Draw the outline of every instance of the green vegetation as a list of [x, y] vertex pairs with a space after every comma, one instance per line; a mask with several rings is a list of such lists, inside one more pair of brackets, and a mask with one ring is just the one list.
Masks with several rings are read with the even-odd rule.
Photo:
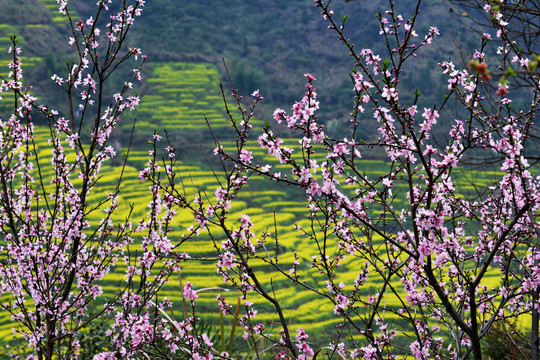
[[5, 24], [19, 25], [24, 24], [44, 24], [50, 21], [51, 17], [44, 3], [37, 0], [19, 0], [15, 2], [8, 0], [0, 0], [0, 7], [2, 10], [0, 13], [0, 23]]
[[[198, 1], [184, 1], [181, 7], [167, 0], [154, 0], [146, 5], [138, 25], [134, 28], [130, 43], [149, 53], [150, 74], [146, 74], [144, 89], [154, 81], [166, 81], [163, 92], [148, 94], [158, 97], [164, 94], [169, 102], [160, 102], [156, 118], [142, 112], [138, 122], [143, 128], [164, 127], [175, 130], [179, 124], [173, 116], [185, 117], [179, 123], [189, 123], [191, 128], [202, 122], [203, 112], [212, 117], [223, 112], [215, 106], [222, 101], [218, 82], [228, 84], [221, 58], [227, 62], [232, 79], [244, 97], [259, 88], [265, 100], [259, 108], [258, 118], [268, 119], [275, 107], [287, 108], [302, 94], [304, 85], [303, 73], [312, 72], [318, 79], [317, 86], [321, 103], [321, 121], [327, 124], [329, 130], [339, 131], [342, 123], [347, 121], [351, 107], [352, 83], [348, 75], [355, 62], [340, 55], [346, 50], [324, 30], [325, 25], [312, 1], [231, 1], [222, 6], [209, 5]], [[27, 42], [21, 42], [24, 56], [44, 58], [39, 67], [26, 73], [26, 81], [35, 85], [35, 93], [53, 108], [66, 111], [61, 97], [50, 84], [49, 77], [55, 72], [62, 76], [72, 48], [66, 45], [66, 36], [61, 33], [67, 26], [67, 17], [58, 11], [56, 0], [26, 0], [17, 2], [2, 0], [3, 15], [0, 19], [0, 24], [9, 24], [13, 27], [6, 33], [14, 33]], [[400, 85], [409, 88], [418, 88], [422, 94], [418, 106], [431, 106], [435, 95], [443, 90], [443, 84], [436, 81], [438, 70], [436, 65], [441, 56], [459, 58], [457, 53], [450, 53], [444, 48], [445, 36], [449, 36], [451, 23], [438, 24], [443, 39], [426, 50], [426, 56], [418, 64], [422, 76], [409, 76], [400, 80]], [[362, 46], [381, 51], [375, 14], [384, 10], [384, 3], [355, 1], [347, 3], [343, 1], [334, 3], [335, 11], [353, 17], [361, 13], [362, 21], [349, 21], [346, 28], [348, 36], [355, 42], [362, 41]], [[195, 63], [193, 71], [204, 71], [197, 66], [213, 66], [209, 82], [202, 87], [192, 86], [177, 76], [178, 69], [174, 63]], [[81, 0], [73, 0], [68, 4], [73, 21], [92, 15], [95, 3]], [[433, 1], [426, 4], [422, 14], [425, 21], [442, 18], [440, 13], [448, 11], [444, 4]], [[399, 3], [404, 17], [410, 16], [411, 9], [409, 0]], [[375, 130], [366, 126], [358, 136], [367, 138]], [[189, 87], [181, 92], [182, 99], [176, 98], [178, 85]], [[195, 114], [199, 115], [196, 122], [190, 122], [185, 113]], [[171, 101], [178, 101], [173, 106], [176, 110], [170, 110]], [[125, 79], [118, 76], [117, 83], [122, 84]], [[221, 134], [223, 127], [218, 125], [217, 131]], [[6, 43], [0, 40], [0, 49]], [[407, 69], [410, 75], [416, 71]]]

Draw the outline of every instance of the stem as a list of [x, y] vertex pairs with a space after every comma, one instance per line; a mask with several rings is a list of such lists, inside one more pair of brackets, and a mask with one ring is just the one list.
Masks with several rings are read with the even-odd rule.
[[284, 340], [287, 347], [293, 355], [293, 358], [297, 358], [296, 351], [292, 342], [288, 328], [287, 323], [280, 305], [278, 301], [267, 293], [258, 279], [252, 268], [248, 265], [247, 261], [238, 245], [232, 236], [223, 219], [221, 222], [221, 226], [225, 233], [227, 237], [232, 243], [241, 262], [245, 268], [248, 275], [253, 280], [254, 284], [260, 295], [270, 302], [275, 309], [279, 317], [284, 333]]
[[[537, 286], [532, 292], [532, 304], [531, 337], [531, 360], [539, 360], [539, 349], [540, 341], [539, 337], [540, 321], [540, 315], [538, 307], [539, 302], [540, 298], [540, 286]], [[536, 254], [540, 253], [540, 245], [539, 241], [540, 237], [540, 230], [535, 222], [535, 218], [530, 208], [527, 212], [532, 225], [534, 229], [536, 235], [536, 239], [535, 250]], [[538, 268], [540, 260], [535, 255], [534, 268]]]
[[538, 286], [532, 293], [532, 312], [531, 335], [531, 360], [539, 360], [539, 327], [540, 317], [538, 309], [538, 305], [540, 296], [539, 295], [540, 291]]
[[477, 306], [475, 294], [475, 288], [471, 286], [469, 296], [469, 301], [471, 321], [470, 331], [469, 335], [471, 339], [471, 344], [473, 355], [475, 360], [481, 360], [482, 358], [481, 346], [479, 334], [478, 321], [476, 314], [477, 314]]

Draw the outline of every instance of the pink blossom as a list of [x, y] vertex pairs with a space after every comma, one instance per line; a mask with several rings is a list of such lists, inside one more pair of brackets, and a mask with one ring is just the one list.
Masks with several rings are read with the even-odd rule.
[[341, 294], [338, 294], [336, 297], [336, 304], [334, 309], [334, 313], [337, 314], [342, 313], [346, 308], [349, 304], [349, 299], [345, 296]]

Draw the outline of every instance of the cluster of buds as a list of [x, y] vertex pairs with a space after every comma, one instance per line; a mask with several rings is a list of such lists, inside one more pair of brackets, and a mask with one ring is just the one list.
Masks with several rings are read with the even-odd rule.
[[478, 74], [480, 79], [486, 81], [490, 81], [492, 78], [486, 62], [480, 62], [476, 60], [471, 60], [468, 65], [470, 69], [474, 71]]

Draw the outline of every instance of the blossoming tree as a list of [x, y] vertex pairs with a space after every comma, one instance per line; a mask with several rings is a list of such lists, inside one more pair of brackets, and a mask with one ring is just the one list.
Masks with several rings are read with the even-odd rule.
[[[264, 98], [254, 91], [254, 105], [246, 109], [234, 87], [232, 94], [240, 113], [238, 120], [229, 112], [237, 137], [235, 149], [222, 146], [216, 135], [216, 154], [222, 159], [224, 170], [214, 197], [202, 194], [191, 202], [175, 182], [174, 165], [164, 169], [169, 180], [161, 190], [182, 208], [192, 209], [198, 234], [211, 236], [218, 256], [217, 269], [227, 284], [240, 290], [248, 310], [240, 319], [246, 339], [265, 338], [276, 346], [276, 358], [310, 359], [321, 355], [320, 347], [312, 347], [307, 340], [309, 329], [296, 328], [285, 319], [280, 300], [273, 295], [273, 286], [260, 280], [265, 275], [254, 270], [259, 263], [267, 264], [297, 287], [304, 287], [333, 303], [335, 316], [341, 320], [337, 334], [324, 351], [331, 358], [396, 359], [409, 354], [418, 359], [447, 358], [451, 359], [482, 358], [482, 340], [497, 326], [504, 328], [511, 342], [521, 323], [530, 334], [520, 349], [524, 358], [538, 359], [539, 287], [539, 178], [529, 163], [525, 151], [530, 141], [539, 99], [538, 79], [534, 71], [538, 60], [523, 56], [519, 44], [508, 39], [507, 28], [512, 16], [505, 17], [494, 4], [483, 7], [491, 18], [494, 33], [486, 32], [478, 40], [478, 50], [471, 54], [470, 69], [440, 59], [441, 79], [447, 83], [446, 94], [436, 106], [419, 108], [419, 91], [407, 102], [399, 96], [412, 89], [401, 88], [400, 80], [410, 63], [422, 55], [423, 48], [437, 40], [438, 28], [432, 27], [423, 35], [415, 30], [420, 17], [421, 0], [410, 17], [401, 15], [391, 1], [387, 13], [379, 15], [381, 40], [386, 45], [384, 54], [356, 47], [346, 35], [346, 17], [338, 17], [329, 7], [330, 1], [315, 0], [315, 4], [355, 62], [350, 82], [354, 101], [349, 123], [350, 135], [342, 138], [330, 138], [317, 116], [318, 104], [314, 75], [306, 74], [306, 91], [290, 112], [277, 108], [272, 125], [267, 124], [257, 142], [276, 162], [261, 163], [249, 149], [254, 106]], [[249, 213], [232, 220], [227, 216], [237, 194], [256, 174], [272, 182], [296, 187], [305, 194], [306, 213], [311, 226], [285, 230], [276, 222], [275, 229], [256, 234]], [[496, 180], [473, 195], [458, 191], [454, 180], [463, 159], [469, 155], [500, 158]], [[294, 253], [294, 263], [279, 261], [279, 232], [294, 231], [309, 239], [311, 258], [302, 258]], [[278, 338], [259, 321], [250, 294], [256, 293], [274, 308], [281, 322]], [[509, 85], [518, 71], [531, 83], [527, 107], [517, 110], [513, 108]], [[385, 162], [377, 176], [368, 176], [362, 168], [363, 157], [384, 151]], [[379, 123], [378, 134], [373, 140], [358, 139], [357, 131], [367, 120]], [[298, 140], [295, 146], [287, 146], [272, 128], [285, 125]], [[356, 275], [347, 282], [338, 281], [343, 265], [356, 269]], [[434, 136], [440, 121], [449, 122], [445, 136]], [[218, 297], [223, 313], [235, 316], [224, 297]], [[452, 119], [446, 108], [455, 100], [461, 108]], [[326, 277], [324, 286], [313, 281], [309, 274], [314, 271]], [[497, 83], [496, 92], [484, 87], [489, 80]]]
[[[68, 73], [64, 76], [55, 74], [51, 79], [64, 91], [69, 111], [65, 116], [39, 102], [24, 84], [20, 54], [16, 39], [12, 37], [10, 72], [2, 81], [0, 89], [5, 101], [13, 101], [14, 114], [0, 121], [0, 254], [0, 292], [3, 310], [11, 314], [15, 334], [26, 340], [25, 357], [29, 359], [69, 359], [78, 357], [82, 338], [99, 318], [109, 314], [113, 320], [109, 334], [110, 350], [96, 358], [130, 358], [142, 342], [146, 343], [159, 325], [152, 314], [168, 302], [157, 302], [155, 296], [171, 272], [177, 269], [176, 261], [157, 263], [157, 254], [169, 253], [172, 247], [165, 234], [173, 213], [154, 190], [147, 218], [132, 223], [130, 212], [116, 217], [123, 174], [119, 174], [116, 187], [107, 193], [99, 192], [101, 170], [116, 154], [109, 141], [122, 113], [133, 109], [140, 101], [132, 92], [133, 82], [141, 79], [140, 72], [146, 58], [138, 48], [127, 48], [126, 36], [145, 4], [145, 0], [123, 1], [118, 12], [113, 12], [110, 0], [97, 0], [95, 15], [85, 20], [73, 21], [67, 1], [61, 0], [58, 9], [69, 20], [74, 59], [68, 65]], [[45, 117], [49, 124], [49, 157], [36, 147], [32, 117], [36, 114]], [[111, 73], [124, 70], [132, 58], [140, 63], [126, 77], [126, 82], [110, 99], [105, 95]], [[107, 276], [117, 268], [126, 269], [125, 278], [112, 296], [104, 297], [103, 286]], [[42, 172], [48, 168], [54, 169], [53, 174]], [[133, 241], [136, 233], [142, 241]]]

